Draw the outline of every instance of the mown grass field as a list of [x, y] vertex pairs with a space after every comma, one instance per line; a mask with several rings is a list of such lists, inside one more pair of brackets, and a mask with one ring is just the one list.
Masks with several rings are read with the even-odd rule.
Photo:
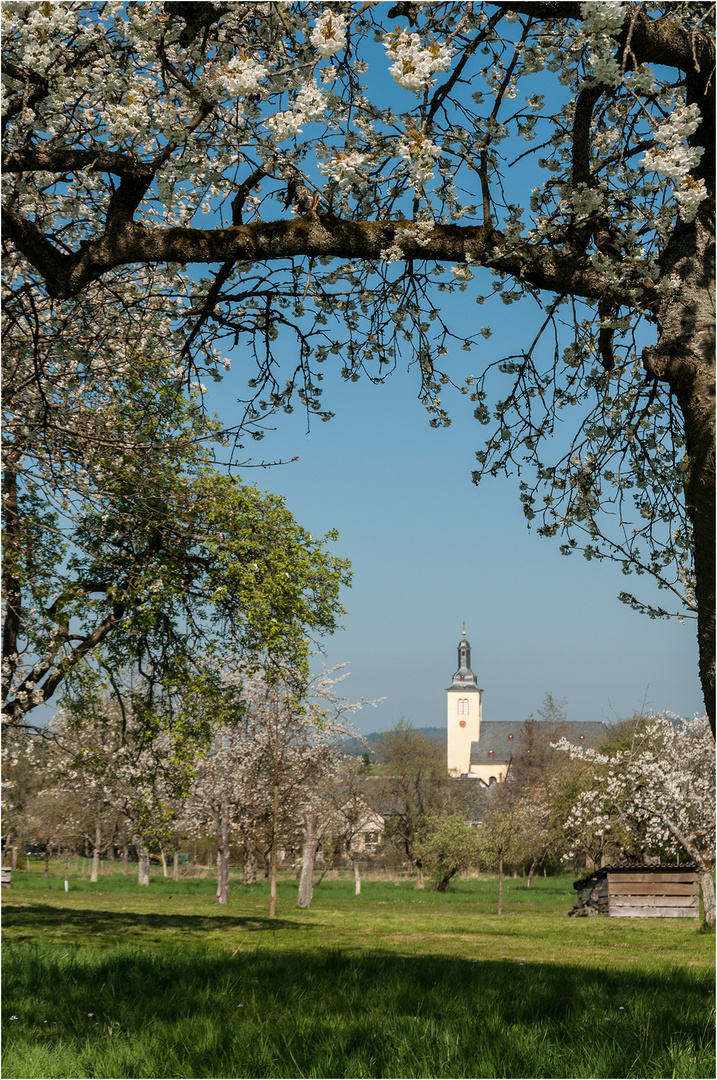
[[212, 878], [174, 882], [156, 877], [141, 891], [132, 878], [109, 874], [95, 885], [73, 875], [66, 894], [60, 876], [44, 880], [39, 869], [14, 875], [14, 888], [3, 892], [3, 1077], [711, 1077], [715, 1076], [714, 939], [693, 920], [568, 919], [573, 894], [571, 877], [540, 879], [527, 891], [520, 879], [506, 881], [503, 916], [496, 916], [497, 884], [493, 878], [460, 881], [449, 895], [415, 891], [410, 881], [365, 880], [358, 898], [348, 877], [323, 880], [308, 911], [296, 909], [296, 881], [288, 877], [279, 884], [278, 918], [268, 920], [268, 887], [234, 885], [227, 907], [214, 906]]

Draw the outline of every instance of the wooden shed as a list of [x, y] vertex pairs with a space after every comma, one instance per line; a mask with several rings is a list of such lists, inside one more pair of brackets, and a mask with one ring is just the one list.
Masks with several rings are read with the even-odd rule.
[[699, 880], [696, 868], [692, 866], [649, 866], [617, 867], [603, 867], [573, 883], [578, 893], [578, 903], [570, 914], [606, 914], [612, 917], [665, 918], [684, 917], [699, 918]]

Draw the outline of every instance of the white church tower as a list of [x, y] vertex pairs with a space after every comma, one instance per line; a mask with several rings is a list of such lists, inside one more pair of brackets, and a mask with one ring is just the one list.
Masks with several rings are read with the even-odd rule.
[[471, 647], [466, 638], [464, 629], [458, 648], [458, 669], [453, 678], [452, 684], [447, 690], [447, 763], [449, 775], [456, 776], [467, 774], [470, 770], [471, 744], [479, 740], [482, 711], [482, 691], [478, 685], [476, 676], [471, 667]]

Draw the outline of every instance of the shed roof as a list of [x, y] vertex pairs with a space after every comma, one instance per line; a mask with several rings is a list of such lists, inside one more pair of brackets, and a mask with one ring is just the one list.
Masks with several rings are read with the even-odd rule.
[[698, 868], [696, 864], [666, 865], [654, 865], [636, 864], [628, 865], [623, 864], [601, 867], [573, 882], [573, 888], [580, 889], [590, 881], [605, 876], [609, 873], [672, 873], [676, 875], [696, 872]]

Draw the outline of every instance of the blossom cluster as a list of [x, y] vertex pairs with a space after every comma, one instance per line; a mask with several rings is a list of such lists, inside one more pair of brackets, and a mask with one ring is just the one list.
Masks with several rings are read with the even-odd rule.
[[400, 155], [408, 165], [411, 186], [416, 190], [422, 188], [434, 175], [433, 169], [442, 152], [441, 148], [436, 145], [422, 132], [412, 129], [405, 134], [399, 141], [397, 148]]
[[324, 114], [326, 109], [326, 99], [320, 88], [310, 79], [301, 86], [293, 102], [290, 110], [279, 112], [265, 120], [265, 126], [274, 136], [277, 142], [281, 142], [298, 134], [303, 131], [303, 124], [320, 119]]
[[660, 173], [672, 181], [681, 217], [686, 222], [693, 220], [700, 204], [708, 195], [703, 181], [694, 179], [690, 174], [699, 163], [703, 155], [703, 148], [686, 145], [686, 141], [697, 129], [701, 122], [699, 107], [694, 103], [689, 106], [678, 106], [666, 121], [655, 129], [655, 142], [662, 144], [647, 151], [642, 161], [645, 168]]
[[615, 0], [590, 0], [581, 4], [581, 15], [583, 32], [591, 34], [606, 33], [613, 36], [619, 32], [621, 28], [628, 10], [629, 4]]
[[330, 179], [335, 181], [342, 188], [349, 187], [354, 184], [365, 184], [367, 179], [365, 170], [365, 166], [369, 159], [369, 155], [355, 151], [345, 152], [335, 151], [333, 155], [328, 161], [319, 163], [319, 170]]
[[315, 27], [310, 36], [310, 41], [322, 58], [331, 57], [346, 46], [346, 17], [342, 14], [332, 13], [329, 9], [317, 19]]
[[269, 74], [269, 69], [256, 59], [235, 56], [226, 62], [214, 75], [211, 85], [213, 91], [225, 99], [231, 99], [257, 93]]
[[394, 61], [389, 70], [392, 76], [399, 86], [420, 94], [433, 83], [432, 77], [436, 72], [448, 70], [454, 52], [450, 46], [433, 44], [427, 47], [422, 46], [419, 34], [401, 31], [385, 35], [384, 40], [387, 53]]

